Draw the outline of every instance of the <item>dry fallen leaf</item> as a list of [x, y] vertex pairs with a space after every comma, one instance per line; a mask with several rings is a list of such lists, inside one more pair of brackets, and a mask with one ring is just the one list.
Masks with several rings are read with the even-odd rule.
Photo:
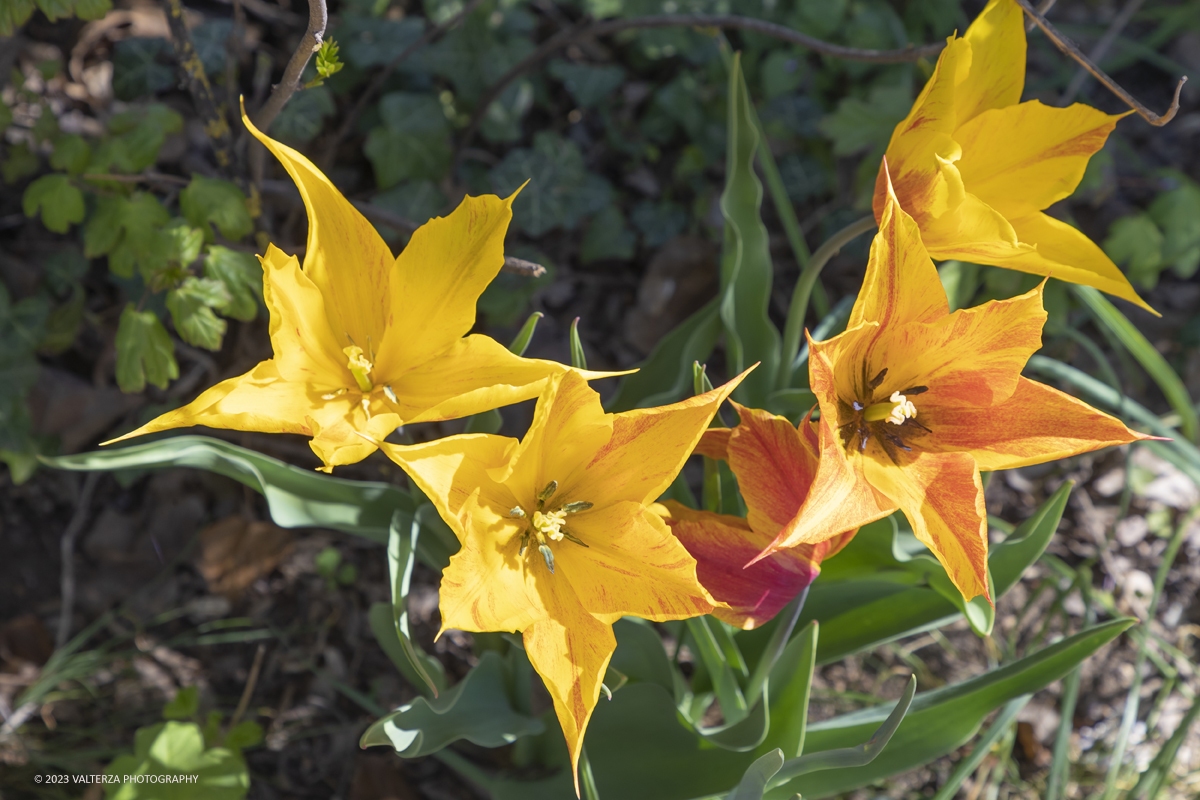
[[255, 580], [271, 571], [290, 552], [292, 545], [292, 533], [269, 522], [247, 520], [239, 515], [232, 515], [205, 528], [200, 534], [201, 551], [198, 566], [212, 592], [224, 595], [231, 601], [236, 601]]

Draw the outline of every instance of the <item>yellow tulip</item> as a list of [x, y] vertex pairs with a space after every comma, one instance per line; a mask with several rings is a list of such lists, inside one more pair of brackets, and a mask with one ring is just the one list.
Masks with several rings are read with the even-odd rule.
[[1105, 253], [1081, 232], [1041, 211], [1072, 194], [1081, 179], [1090, 156], [1100, 149], [1122, 115], [1109, 115], [1077, 102], [1067, 108], [1047, 107], [1037, 100], [1019, 103], [1024, 84], [1026, 43], [1023, 13], [1014, 0], [991, 0], [962, 38], [951, 38], [907, 118], [894, 129], [877, 181], [874, 198], [875, 217], [881, 221], [887, 197], [887, 172], [902, 208], [916, 220], [929, 255], [935, 259], [957, 259], [1013, 269], [1095, 287], [1154, 312]]
[[[121, 438], [192, 425], [251, 431], [301, 434], [312, 437], [311, 446], [329, 472], [333, 466], [358, 462], [376, 449], [358, 430], [379, 441], [402, 424], [458, 418], [538, 396], [547, 378], [569, 369], [555, 362], [520, 358], [486, 335], [466, 335], [475, 321], [476, 301], [503, 264], [503, 242], [514, 198], [467, 197], [449, 217], [433, 219], [416, 231], [397, 259], [374, 228], [306, 157], [262, 134], [243, 116], [247, 128], [280, 160], [297, 185], [308, 213], [309, 231], [303, 266], [271, 244], [260, 259], [264, 272], [264, 297], [270, 316], [269, 330], [274, 356], [240, 376], [219, 383], [182, 408], [167, 413]], [[587, 378], [602, 377], [608, 373], [586, 372]]]
[[536, 407], [533, 421], [523, 441], [485, 434], [454, 436], [414, 446], [380, 445], [433, 502], [462, 545], [444, 571], [439, 592], [443, 630], [522, 631], [526, 653], [549, 690], [568, 746], [578, 794], [578, 762], [586, 729], [616, 644], [611, 625], [626, 614], [662, 622], [709, 613], [717, 603], [697, 579], [696, 562], [649, 506], [671, 485], [719, 406], [745, 374], [712, 391], [669, 406], [604, 414], [598, 394], [575, 372], [552, 376]]
[[826, 342], [810, 342], [810, 383], [820, 405], [820, 457], [816, 475], [800, 509], [758, 558], [786, 547], [826, 540], [902, 509], [918, 539], [931, 549], [966, 599], [987, 593], [986, 562], [988, 544], [981, 471], [1016, 468], [1150, 437], [1128, 430], [1120, 421], [1054, 389], [1020, 376], [1028, 357], [1040, 348], [1043, 322], [1042, 285], [1022, 296], [948, 314], [947, 300], [914, 220], [902, 210], [890, 188], [879, 231], [873, 243], [863, 287], [844, 333]]

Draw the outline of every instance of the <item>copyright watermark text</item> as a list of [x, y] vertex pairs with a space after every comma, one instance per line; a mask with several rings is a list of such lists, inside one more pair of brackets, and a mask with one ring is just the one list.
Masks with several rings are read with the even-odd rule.
[[170, 774], [166, 775], [146, 774], [127, 774], [123, 775], [107, 774], [54, 774], [42, 775], [38, 774], [34, 778], [35, 783], [58, 784], [99, 784], [122, 783], [157, 784], [194, 784], [198, 782], [199, 775]]

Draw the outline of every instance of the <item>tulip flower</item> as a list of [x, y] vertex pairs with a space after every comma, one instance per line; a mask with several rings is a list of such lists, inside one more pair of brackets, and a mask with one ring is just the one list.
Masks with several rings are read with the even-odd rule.
[[379, 444], [431, 500], [462, 545], [444, 571], [439, 592], [442, 630], [521, 631], [527, 656], [549, 690], [567, 743], [578, 790], [578, 764], [583, 738], [616, 642], [611, 625], [626, 614], [662, 622], [710, 613], [717, 603], [697, 579], [695, 560], [649, 507], [674, 480], [719, 406], [746, 373], [712, 391], [669, 406], [606, 415], [596, 394], [576, 372], [552, 376], [536, 407], [533, 421], [523, 441], [492, 435], [460, 435], [413, 446]]
[[952, 313], [915, 221], [902, 209], [889, 187], [879, 232], [873, 243], [864, 283], [845, 332], [826, 342], [810, 342], [810, 383], [820, 407], [820, 457], [815, 478], [800, 510], [758, 558], [787, 547], [820, 542], [902, 509], [918, 539], [932, 550], [966, 600], [987, 592], [986, 562], [988, 542], [980, 471], [1016, 468], [1149, 437], [1129, 430], [1121, 422], [1061, 392], [1020, 376], [1028, 357], [1040, 348], [1043, 322], [1042, 286], [1018, 297]]
[[875, 187], [874, 212], [881, 222], [887, 196], [886, 182], [888, 171], [901, 206], [916, 220], [930, 257], [999, 266], [1091, 286], [1129, 301], [1154, 313], [1105, 253], [1077, 229], [1041, 211], [1072, 194], [1083, 176], [1089, 157], [1100, 149], [1122, 115], [1109, 115], [1078, 102], [1066, 108], [1047, 107], [1037, 100], [1019, 103], [1024, 83], [1026, 43], [1023, 13], [1014, 0], [991, 0], [962, 38], [951, 38], [907, 118], [895, 128]]
[[[303, 266], [271, 244], [260, 259], [264, 270], [264, 297], [270, 316], [269, 330], [274, 356], [246, 373], [215, 385], [188, 405], [165, 414], [122, 438], [192, 425], [251, 431], [304, 434], [324, 464], [323, 471], [361, 460], [375, 450], [373, 443], [403, 424], [458, 418], [538, 396], [547, 378], [569, 369], [555, 362], [520, 358], [486, 335], [466, 335], [474, 323], [477, 300], [503, 264], [503, 243], [514, 197], [467, 197], [447, 218], [435, 218], [417, 230], [397, 259], [376, 230], [306, 157], [260, 133], [243, 114], [246, 126], [282, 163], [298, 187], [308, 213], [309, 231]], [[608, 373], [586, 372], [591, 379]]]
[[695, 452], [729, 462], [748, 510], [747, 518], [694, 510], [670, 500], [657, 507], [674, 533], [696, 559], [699, 581], [715, 598], [730, 607], [714, 609], [713, 615], [741, 629], [751, 629], [766, 623], [818, 576], [822, 560], [835, 554], [852, 538], [854, 530], [817, 543], [787, 548], [746, 568], [744, 564], [769, 545], [800, 509], [817, 472], [819, 450], [817, 424], [806, 418], [796, 427], [786, 419], [733, 403], [741, 419], [734, 429], [709, 429]]

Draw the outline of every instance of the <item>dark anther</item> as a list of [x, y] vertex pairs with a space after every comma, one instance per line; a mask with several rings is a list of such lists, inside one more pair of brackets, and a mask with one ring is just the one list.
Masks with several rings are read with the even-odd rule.
[[906, 395], [916, 395], [921, 394], [928, 391], [928, 386], [915, 386], [902, 391], [901, 394]]
[[860, 411], [864, 410], [865, 406], [861, 404], [856, 400], [852, 402], [852, 407], [854, 411]]
[[900, 437], [891, 431], [884, 430], [883, 433], [890, 443], [895, 446], [906, 451], [911, 451], [911, 447], [905, 445]]
[[919, 428], [927, 433], [932, 433], [932, 430], [923, 424], [919, 422], [914, 418], [907, 418], [904, 423], [906, 425], [911, 425]]
[[869, 429], [864, 425], [859, 429], [860, 443], [860, 452], [865, 452], [866, 445], [869, 438]]
[[883, 368], [870, 382], [868, 388], [872, 390], [876, 389], [883, 381], [888, 371], [888, 368]]

